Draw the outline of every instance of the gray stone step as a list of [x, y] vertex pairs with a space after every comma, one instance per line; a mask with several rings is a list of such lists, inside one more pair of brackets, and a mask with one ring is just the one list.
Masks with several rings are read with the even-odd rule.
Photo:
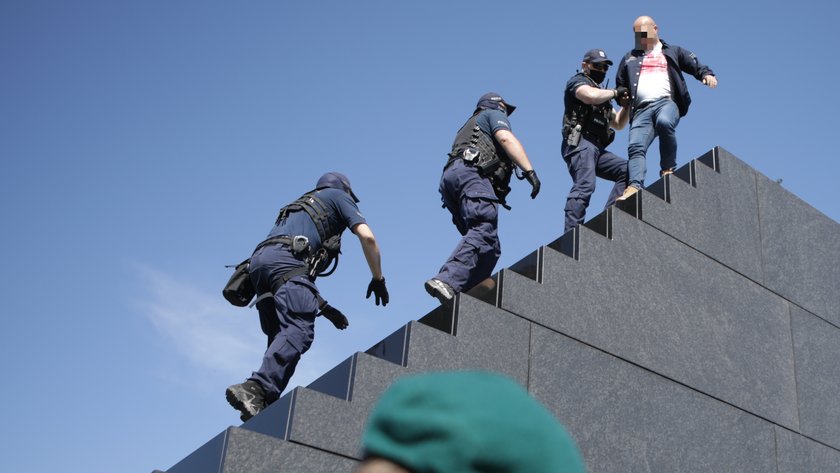
[[230, 427], [199, 449], [168, 470], [168, 473], [308, 473], [315, 472], [352, 472], [358, 462], [352, 459], [317, 450], [307, 446], [285, 441], [247, 430], [234, 427]]
[[580, 232], [580, 260], [576, 261], [548, 248], [544, 250], [543, 285], [509, 271], [503, 271], [502, 308], [668, 377], [698, 390], [793, 429], [798, 427], [789, 304], [771, 292], [644, 223], [622, 212], [615, 212], [614, 217], [614, 239], [609, 240], [584, 228]]
[[761, 259], [761, 239], [759, 226], [758, 203], [755, 184], [755, 172], [739, 161], [722, 158], [724, 162], [722, 170], [717, 172], [705, 166], [697, 166], [695, 172], [696, 188], [678, 179], [669, 179], [669, 202], [653, 199], [646, 202], [642, 220], [755, 281], [759, 283], [763, 282]]
[[[454, 304], [439, 308], [423, 318], [438, 323], [446, 319], [441, 313], [449, 313], [449, 321], [443, 324], [458, 332], [456, 336], [421, 322], [411, 322], [363, 354], [357, 353], [338, 365], [306, 388], [297, 388], [241, 426], [253, 431], [350, 457], [359, 456], [359, 442], [365, 421], [374, 403], [385, 389], [399, 376], [410, 373], [438, 370], [469, 369], [491, 370], [504, 373], [525, 385], [527, 378], [530, 325], [526, 320], [489, 305], [465, 293], [459, 296]], [[380, 358], [384, 351], [391, 354], [392, 360]]]

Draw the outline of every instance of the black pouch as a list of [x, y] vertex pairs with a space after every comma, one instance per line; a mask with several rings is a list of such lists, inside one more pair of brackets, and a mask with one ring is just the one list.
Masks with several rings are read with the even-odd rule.
[[227, 283], [224, 287], [222, 292], [225, 299], [233, 305], [239, 307], [244, 307], [248, 305], [255, 296], [256, 291], [252, 284], [249, 273], [249, 269], [250, 257], [236, 266], [233, 274]]
[[[310, 276], [326, 277], [332, 274], [337, 267], [341, 246], [341, 237], [340, 234], [331, 237], [322, 242], [322, 246], [308, 262], [310, 265]], [[330, 269], [331, 264], [334, 266]]]

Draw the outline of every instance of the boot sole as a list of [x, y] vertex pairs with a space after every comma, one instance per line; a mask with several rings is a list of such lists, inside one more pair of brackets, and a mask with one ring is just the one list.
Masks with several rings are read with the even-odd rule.
[[238, 397], [234, 391], [229, 388], [226, 391], [226, 398], [230, 405], [235, 409], [241, 413], [240, 419], [244, 422], [248, 420], [259, 412], [251, 412], [243, 401]]
[[440, 303], [442, 304], [453, 299], [451, 298], [446, 298], [444, 294], [439, 291], [431, 284], [427, 281], [427, 282], [423, 283], [427, 293], [432, 296], [439, 300]]

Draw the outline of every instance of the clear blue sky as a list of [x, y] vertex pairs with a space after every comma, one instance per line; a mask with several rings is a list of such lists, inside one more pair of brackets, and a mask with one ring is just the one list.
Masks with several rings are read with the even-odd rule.
[[[0, 1], [0, 207], [0, 251], [3, 328], [0, 335], [2, 447], [0, 471], [146, 472], [168, 468], [238, 419], [223, 397], [225, 386], [243, 380], [259, 363], [264, 343], [255, 311], [228, 306], [219, 293], [230, 273], [224, 266], [244, 259], [269, 230], [279, 207], [311, 188], [321, 173], [335, 169], [348, 174], [380, 244], [392, 303], [384, 309], [363, 298], [369, 277], [357, 240], [347, 232], [339, 273], [319, 283], [324, 297], [347, 314], [352, 326], [342, 333], [319, 319], [314, 346], [304, 357], [290, 386], [305, 385], [356, 351], [364, 350], [408, 321], [420, 317], [438, 304], [423, 292], [422, 281], [435, 274], [459, 238], [436, 193], [440, 172], [454, 135], [484, 91], [497, 91], [518, 107], [511, 124], [543, 181], [542, 193], [532, 202], [526, 183], [517, 181], [500, 223], [504, 268], [562, 233], [564, 197], [572, 183], [559, 153], [563, 87], [588, 48], [601, 47], [616, 61], [633, 46], [632, 22], [641, 13], [655, 17], [664, 40], [691, 49], [718, 74], [719, 86], [713, 91], [688, 78], [694, 105], [678, 127], [680, 165], [719, 144], [835, 220], [840, 220], [834, 116], [838, 108], [838, 11], [831, 1], [757, 3], [753, 9], [732, 1], [662, 2], [336, 1], [332, 2], [246, 1]], [[589, 216], [602, 206], [610, 185], [601, 180]], [[626, 157], [627, 130], [619, 132], [611, 149]], [[647, 162], [655, 173], [658, 159], [655, 150]]]

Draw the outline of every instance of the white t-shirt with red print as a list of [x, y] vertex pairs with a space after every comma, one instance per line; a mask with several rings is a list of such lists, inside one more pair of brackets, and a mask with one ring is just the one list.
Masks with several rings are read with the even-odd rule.
[[652, 101], [664, 97], [671, 97], [671, 88], [668, 73], [668, 67], [666, 58], [662, 51], [662, 46], [661, 42], [656, 45], [652, 51], [645, 53], [642, 59], [640, 74], [636, 96], [636, 104]]

